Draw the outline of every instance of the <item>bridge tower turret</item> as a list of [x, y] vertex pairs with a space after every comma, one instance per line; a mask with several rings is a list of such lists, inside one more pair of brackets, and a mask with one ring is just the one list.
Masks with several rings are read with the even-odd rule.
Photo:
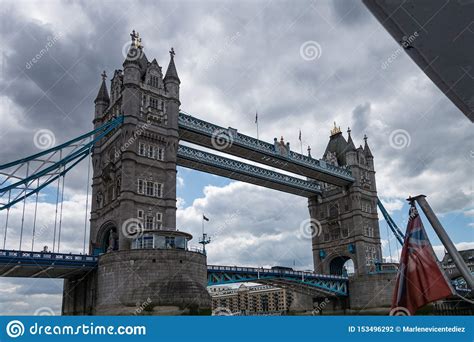
[[[100, 140], [94, 147], [92, 158], [93, 172], [90, 229], [90, 253], [100, 256], [97, 272], [78, 284], [69, 280], [65, 282], [63, 308], [63, 314], [136, 314], [137, 305], [147, 304], [146, 314], [157, 314], [166, 306], [171, 314], [207, 312], [211, 306], [210, 297], [206, 290], [207, 278], [206, 257], [204, 253], [189, 250], [187, 245], [192, 236], [176, 228], [176, 170], [178, 142], [179, 88], [180, 82], [174, 60], [174, 49], [170, 50], [171, 58], [165, 78], [156, 59], [148, 61], [139, 34], [133, 31], [131, 35], [132, 42], [123, 65], [123, 70], [116, 70], [111, 81], [111, 94], [109, 99], [104, 79], [96, 101], [96, 112], [93, 123], [97, 127], [118, 116], [124, 116], [123, 124], [112, 133]], [[87, 298], [81, 293], [88, 293]]]
[[345, 261], [352, 259], [354, 266], [355, 275], [363, 275], [375, 270], [375, 262], [381, 261], [381, 246], [377, 210], [377, 195], [373, 157], [365, 136], [365, 147], [356, 148], [351, 136], [351, 130], [348, 128], [348, 138], [347, 142], [338, 126], [334, 126], [331, 132], [330, 139], [322, 159], [327, 163], [351, 169], [355, 181], [349, 188], [342, 188], [323, 183], [323, 192], [321, 196], [309, 198], [309, 209], [311, 218], [320, 228], [313, 238], [313, 258], [316, 272], [327, 274], [342, 274], [346, 272]]
[[107, 78], [105, 71], [103, 71], [102, 75], [101, 73], [102, 78], [102, 82], [95, 100], [94, 99], [95, 107], [95, 111], [93, 123], [94, 123], [94, 128], [96, 128], [100, 126], [100, 122], [104, 113], [108, 107], [110, 103], [110, 99], [107, 88], [106, 83], [106, 76]]

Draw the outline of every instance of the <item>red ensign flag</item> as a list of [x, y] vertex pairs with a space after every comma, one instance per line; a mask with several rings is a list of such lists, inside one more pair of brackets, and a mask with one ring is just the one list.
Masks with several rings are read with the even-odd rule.
[[448, 297], [454, 293], [443, 271], [439, 265], [421, 220], [421, 219], [413, 202], [409, 212], [409, 220], [401, 256], [397, 280], [393, 297], [391, 314], [415, 314], [416, 310], [433, 301]]

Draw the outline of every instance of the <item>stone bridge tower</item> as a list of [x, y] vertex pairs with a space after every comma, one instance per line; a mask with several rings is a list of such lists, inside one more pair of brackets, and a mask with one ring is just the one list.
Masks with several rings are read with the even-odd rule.
[[129, 315], [134, 314], [188, 314], [210, 312], [211, 302], [206, 289], [207, 281], [206, 256], [202, 253], [190, 251], [187, 245], [192, 236], [176, 228], [176, 163], [179, 138], [178, 134], [179, 96], [180, 81], [174, 61], [175, 53], [171, 48], [169, 64], [165, 76], [155, 58], [150, 62], [146, 57], [139, 35], [133, 31], [131, 45], [123, 65], [123, 70], [115, 70], [111, 80], [110, 97], [107, 89], [105, 71], [102, 75], [102, 83], [95, 102], [94, 128], [98, 127], [116, 117], [123, 116], [123, 125], [99, 141], [94, 148], [92, 157], [93, 173], [90, 230], [90, 254], [99, 255], [98, 270], [84, 279], [65, 280], [63, 303], [63, 314]]
[[327, 274], [341, 274], [345, 272], [345, 264], [349, 259], [353, 261], [355, 275], [363, 275], [375, 270], [375, 261], [381, 261], [381, 246], [377, 210], [377, 194], [373, 156], [367, 142], [367, 137], [364, 137], [365, 146], [356, 148], [352, 139], [350, 129], [348, 129], [348, 140], [346, 140], [338, 127], [334, 126], [331, 132], [330, 138], [323, 157], [326, 162], [335, 165], [350, 168], [355, 179], [354, 183], [348, 188], [341, 188], [323, 183], [323, 192], [321, 196], [314, 197], [309, 199], [309, 208], [310, 216], [319, 228], [312, 241], [313, 257], [316, 272]]

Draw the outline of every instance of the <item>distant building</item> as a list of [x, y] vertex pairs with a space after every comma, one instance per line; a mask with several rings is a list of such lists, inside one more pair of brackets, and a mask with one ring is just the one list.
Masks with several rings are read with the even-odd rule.
[[228, 286], [216, 286], [208, 288], [210, 294], [212, 299], [212, 306], [213, 312], [221, 312], [229, 314], [246, 315], [251, 315], [280, 314], [288, 311], [293, 301], [293, 293], [285, 289], [278, 288], [267, 285], [250, 286], [243, 284], [237, 288], [233, 288]]
[[[443, 268], [450, 279], [453, 279], [461, 276], [459, 271], [453, 261], [449, 253], [446, 253], [441, 262]], [[471, 272], [472, 274], [474, 271], [474, 249], [467, 250], [458, 251]]]

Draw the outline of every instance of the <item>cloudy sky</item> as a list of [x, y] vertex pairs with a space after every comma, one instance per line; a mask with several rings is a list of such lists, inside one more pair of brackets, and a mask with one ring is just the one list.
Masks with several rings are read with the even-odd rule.
[[[311, 146], [313, 156], [322, 156], [334, 120], [344, 131], [350, 125], [356, 145], [361, 144], [365, 133], [375, 158], [379, 195], [401, 227], [405, 228], [407, 209], [405, 199], [408, 195], [425, 194], [459, 248], [473, 248], [473, 180], [474, 142], [471, 123], [431, 82], [359, 1], [148, 1], [43, 1], [40, 6], [34, 1], [2, 1], [0, 17], [1, 54], [0, 95], [0, 164], [39, 151], [32, 137], [41, 129], [51, 130], [57, 145], [92, 129], [93, 101], [100, 85], [100, 73], [105, 69], [109, 75], [122, 66], [124, 47], [129, 44], [131, 29], [139, 31], [149, 60], [156, 58], [161, 66], [167, 68], [170, 46], [176, 50], [176, 63], [181, 82], [181, 109], [198, 117], [226, 127], [231, 126], [248, 135], [256, 135], [255, 110], [259, 113], [260, 139], [268, 141], [283, 135], [297, 150], [299, 129], [305, 146]], [[311, 242], [299, 232], [300, 223], [308, 218], [307, 202], [302, 198], [185, 169], [179, 168], [178, 193], [179, 197], [178, 224], [180, 229], [199, 235], [202, 212], [211, 219], [206, 228], [214, 240], [208, 247], [209, 263], [256, 266], [287, 265], [302, 269], [312, 269]], [[62, 282], [57, 280], [4, 279], [0, 279], [0, 314], [31, 314], [45, 306], [60, 313]], [[87, 163], [82, 163], [66, 180], [61, 251], [82, 252], [85, 211]], [[51, 243], [55, 207], [48, 195], [41, 197], [37, 246]], [[7, 247], [17, 249], [21, 211], [20, 207], [12, 209]], [[387, 235], [386, 222], [380, 220], [384, 256], [397, 258], [395, 241]], [[26, 226], [31, 227], [33, 203], [27, 203]], [[428, 230], [439, 256], [444, 252], [439, 240]], [[31, 232], [24, 232], [25, 246], [31, 246]], [[434, 20], [425, 27], [428, 34]]]

